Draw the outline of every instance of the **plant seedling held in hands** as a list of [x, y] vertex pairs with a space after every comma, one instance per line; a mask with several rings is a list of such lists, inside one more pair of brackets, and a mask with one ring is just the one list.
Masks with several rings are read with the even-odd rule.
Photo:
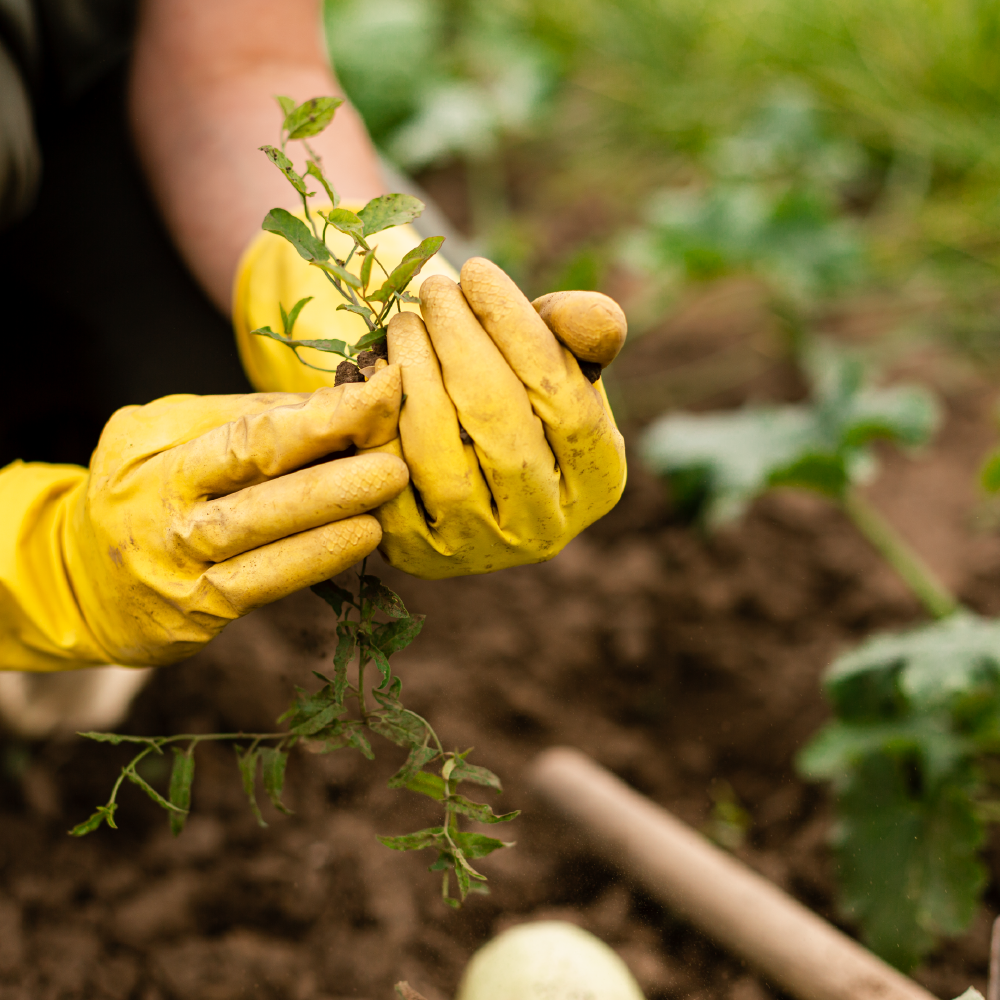
[[[407, 292], [408, 285], [445, 242], [442, 236], [429, 237], [407, 253], [390, 273], [377, 258], [377, 247], [370, 245], [369, 238], [384, 230], [411, 222], [423, 213], [424, 203], [410, 195], [396, 193], [376, 197], [356, 213], [340, 206], [340, 197], [323, 171], [322, 162], [307, 141], [329, 126], [342, 100], [334, 97], [316, 97], [297, 106], [287, 97], [276, 98], [284, 115], [279, 148], [271, 145], [260, 147], [302, 199], [304, 220], [282, 208], [271, 209], [261, 227], [286, 239], [304, 260], [319, 269], [344, 301], [337, 308], [359, 315], [369, 330], [353, 345], [338, 339], [292, 339], [295, 322], [312, 297], [303, 298], [287, 309], [280, 303], [282, 329], [279, 333], [266, 326], [251, 332], [289, 346], [302, 364], [320, 371], [336, 372], [336, 384], [358, 380], [358, 356], [367, 349], [384, 359], [386, 327], [393, 305], [399, 310], [404, 302], [418, 301]], [[342, 357], [346, 361], [331, 370], [310, 363], [298, 353], [303, 346]], [[330, 228], [351, 238], [353, 246], [345, 257], [339, 258], [327, 247], [326, 238]], [[307, 155], [305, 172], [299, 173], [286, 151], [289, 141], [301, 141]], [[311, 211], [309, 202], [318, 192], [309, 190], [309, 181], [318, 182], [331, 207]], [[361, 261], [357, 275], [348, 268], [356, 256]]]

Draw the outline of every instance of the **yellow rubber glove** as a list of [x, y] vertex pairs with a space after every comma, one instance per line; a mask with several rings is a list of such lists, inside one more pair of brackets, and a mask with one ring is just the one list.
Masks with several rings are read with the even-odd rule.
[[389, 361], [402, 369], [405, 400], [400, 416], [400, 438], [382, 449], [403, 456], [410, 470], [411, 486], [376, 512], [384, 531], [380, 549], [391, 564], [426, 579], [478, 573], [550, 559], [574, 536], [614, 507], [625, 485], [626, 466], [623, 440], [614, 423], [602, 385], [588, 382], [573, 355], [560, 343], [504, 271], [482, 258], [472, 258], [462, 267], [460, 287], [445, 277], [429, 277], [420, 288], [422, 319], [411, 313], [394, 316], [388, 328]]
[[[394, 503], [375, 512], [384, 529], [381, 550], [392, 565], [420, 577], [435, 578], [478, 573], [550, 559], [576, 534], [609, 511], [620, 497], [625, 481], [624, 449], [601, 384], [590, 386], [570, 353], [562, 347], [511, 280], [496, 266], [476, 257], [462, 269], [462, 294], [448, 265], [435, 256], [410, 287], [420, 293], [426, 331], [413, 310], [392, 321], [388, 339], [391, 360], [402, 364], [406, 402], [401, 413], [400, 440], [387, 449], [405, 458], [423, 505], [409, 486]], [[303, 391], [333, 382], [333, 371], [321, 373], [302, 365], [287, 347], [249, 332], [264, 325], [281, 330], [279, 302], [287, 309], [304, 296], [315, 296], [301, 313], [294, 331], [295, 339], [341, 339], [353, 344], [368, 330], [360, 318], [336, 307], [343, 301], [317, 268], [309, 266], [283, 238], [264, 231], [250, 245], [239, 267], [234, 295], [234, 325], [243, 365], [254, 387], [263, 390]], [[420, 240], [410, 226], [378, 233], [379, 257], [389, 271]], [[298, 352], [308, 363], [335, 370], [338, 357], [304, 348]], [[327, 243], [342, 260], [350, 249], [349, 237], [333, 232]], [[458, 420], [476, 445], [461, 445]]]
[[[294, 329], [294, 339], [339, 339], [353, 345], [368, 331], [361, 317], [336, 307], [345, 302], [318, 269], [309, 265], [285, 239], [269, 232], [261, 232], [248, 247], [238, 267], [233, 299], [233, 324], [242, 365], [252, 385], [259, 391], [307, 392], [334, 384], [334, 372], [341, 357], [304, 347], [297, 352], [308, 364], [329, 370], [325, 373], [302, 365], [290, 349], [268, 338], [250, 334], [252, 330], [267, 326], [279, 332], [282, 328], [279, 304], [288, 310], [303, 297], [313, 297], [300, 314]], [[421, 240], [412, 226], [406, 225], [383, 231], [370, 238], [379, 259], [389, 273]], [[424, 278], [435, 273], [456, 277], [454, 270], [439, 254], [430, 260], [409, 287], [415, 294]], [[345, 260], [353, 245], [350, 237], [330, 229], [326, 243], [337, 257]], [[348, 269], [359, 275], [361, 260], [355, 256]], [[342, 202], [341, 206], [355, 212], [364, 205]]]
[[400, 397], [400, 369], [390, 365], [366, 383], [323, 389], [311, 395], [174, 396], [118, 411], [105, 428], [88, 470], [76, 467], [15, 463], [0, 472], [0, 668], [44, 671], [107, 663], [136, 666], [169, 664], [192, 654], [231, 621], [254, 608], [339, 573], [371, 552], [382, 538], [378, 522], [366, 512], [396, 495], [408, 481], [404, 462], [388, 454], [355, 455], [301, 467], [354, 446], [367, 449], [395, 438]]

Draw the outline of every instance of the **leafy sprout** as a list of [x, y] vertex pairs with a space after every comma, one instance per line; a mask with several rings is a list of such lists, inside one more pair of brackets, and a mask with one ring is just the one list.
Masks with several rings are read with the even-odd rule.
[[[393, 306], [400, 310], [403, 303], [415, 301], [405, 289], [443, 244], [444, 236], [429, 237], [407, 253], [391, 273], [384, 268], [368, 238], [384, 230], [411, 222], [420, 216], [425, 206], [419, 199], [407, 194], [387, 194], [374, 198], [356, 213], [340, 206], [340, 197], [325, 174], [320, 157], [306, 140], [327, 129], [343, 100], [335, 97], [317, 97], [296, 106], [288, 97], [276, 98], [284, 115], [279, 147], [267, 145], [260, 148], [302, 199], [303, 219], [283, 208], [273, 208], [266, 216], [261, 228], [285, 239], [306, 262], [319, 270], [344, 301], [337, 307], [361, 317], [368, 330], [354, 345], [339, 339], [293, 339], [294, 324], [312, 296], [298, 300], [286, 313], [285, 304], [279, 304], [283, 326], [279, 334], [267, 325], [251, 332], [289, 346], [303, 365], [323, 372], [336, 371], [309, 363], [297, 352], [304, 347], [350, 359], [385, 339], [385, 327]], [[325, 242], [330, 228], [351, 238], [352, 246], [345, 258], [337, 257]], [[307, 154], [305, 172], [300, 174], [286, 152], [289, 141], [301, 142]], [[310, 181], [317, 181], [331, 207], [311, 210], [309, 200], [318, 194], [310, 188]], [[358, 275], [348, 268], [356, 256], [361, 262]], [[383, 274], [385, 280], [372, 279], [376, 268]]]
[[[137, 744], [143, 748], [123, 769], [106, 803], [71, 831], [72, 836], [85, 836], [105, 823], [114, 829], [118, 793], [126, 779], [135, 784], [168, 813], [172, 833], [180, 835], [190, 810], [196, 749], [202, 742], [230, 742], [234, 748], [238, 770], [251, 809], [260, 826], [266, 826], [256, 795], [258, 776], [271, 803], [279, 812], [290, 813], [282, 798], [289, 753], [299, 743], [320, 754], [351, 747], [370, 759], [375, 757], [368, 734], [375, 734], [409, 751], [403, 766], [387, 781], [390, 788], [406, 789], [440, 803], [442, 824], [404, 835], [378, 837], [385, 846], [398, 851], [434, 849], [438, 855], [430, 870], [442, 872], [442, 897], [450, 906], [457, 906], [472, 892], [486, 892], [485, 877], [470, 863], [512, 843], [461, 828], [462, 818], [489, 825], [510, 822], [519, 812], [495, 813], [490, 805], [459, 793], [460, 785], [470, 784], [502, 792], [500, 780], [493, 772], [467, 761], [471, 751], [446, 750], [428, 720], [401, 704], [401, 680], [393, 674], [390, 657], [410, 644], [421, 631], [424, 616], [410, 615], [399, 596], [361, 568], [355, 592], [328, 581], [312, 588], [338, 615], [337, 646], [332, 659], [332, 676], [314, 673], [323, 684], [316, 692], [297, 687], [297, 698], [280, 720], [287, 729], [268, 733], [214, 733], [150, 737], [91, 732], [80, 734], [97, 742]], [[162, 754], [168, 745], [174, 756], [167, 797], [160, 793], [138, 773], [137, 765], [150, 754]], [[458, 894], [452, 895], [452, 873]]]

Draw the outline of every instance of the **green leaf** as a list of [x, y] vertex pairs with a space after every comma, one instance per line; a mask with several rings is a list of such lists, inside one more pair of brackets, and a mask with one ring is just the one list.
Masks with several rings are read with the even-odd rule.
[[316, 238], [305, 222], [283, 208], [275, 208], [269, 211], [262, 224], [262, 229], [280, 235], [293, 245], [301, 257], [311, 263], [320, 263], [329, 260], [330, 254], [325, 244]]
[[386, 336], [386, 328], [380, 327], [375, 330], [370, 331], [361, 337], [354, 346], [356, 352], [366, 349], [379, 342], [385, 340]]
[[361, 290], [361, 282], [359, 278], [344, 267], [336, 263], [315, 261], [314, 265], [341, 280], [356, 290]]
[[293, 812], [282, 802], [281, 797], [283, 792], [288, 753], [279, 749], [267, 747], [261, 749], [262, 773], [265, 791], [274, 807], [281, 812], [290, 816]]
[[283, 323], [283, 330], [286, 338], [291, 338], [295, 324], [300, 313], [304, 306], [313, 300], [314, 296], [307, 296], [297, 301], [289, 312], [286, 314], [284, 309], [279, 302]]
[[[342, 303], [337, 306], [337, 311], [349, 311], [363, 317], [365, 319], [371, 319], [373, 315], [372, 311], [367, 307], [351, 303]], [[354, 346], [357, 350], [357, 345]]]
[[421, 830], [407, 835], [392, 837], [377, 835], [378, 841], [390, 849], [401, 851], [420, 850], [432, 847], [440, 847], [446, 843], [443, 827], [438, 826]]
[[294, 100], [286, 96], [275, 96], [275, 99], [283, 113], [283, 117], [287, 117], [296, 106]]
[[357, 213], [364, 223], [364, 236], [368, 236], [389, 228], [409, 223], [421, 215], [425, 207], [423, 202], [410, 195], [396, 193], [379, 196], [373, 199]]
[[1000, 450], [992, 454], [985, 462], [980, 473], [980, 481], [984, 489], [990, 492], [996, 492], [1000, 491]]
[[460, 782], [468, 782], [491, 788], [498, 792], [503, 792], [500, 780], [496, 774], [481, 766], [469, 764], [462, 758], [457, 758], [451, 776], [452, 780]]
[[347, 209], [335, 208], [326, 213], [320, 213], [322, 217], [326, 219], [332, 227], [343, 233], [352, 237], [364, 244], [364, 224], [360, 217]]
[[385, 654], [377, 647], [373, 645], [368, 645], [364, 651], [369, 656], [380, 672], [382, 679], [380, 687], [384, 687], [391, 679], [391, 667]]
[[139, 787], [155, 802], [170, 813], [179, 813], [183, 811], [176, 806], [158, 792], [146, 781], [130, 765], [124, 769], [127, 779]]
[[174, 755], [174, 760], [170, 778], [168, 796], [171, 803], [183, 812], [170, 812], [170, 829], [176, 837], [183, 830], [190, 807], [192, 786], [195, 768], [194, 747], [192, 746], [185, 752], [176, 747], [172, 748]]
[[260, 827], [268, 826], [261, 813], [256, 796], [256, 781], [257, 767], [261, 754], [260, 749], [249, 749], [245, 751], [239, 746], [234, 745], [243, 787], [251, 809]]
[[471, 832], [458, 832], [452, 834], [453, 839], [464, 853], [466, 857], [475, 859], [489, 855], [496, 850], [515, 846], [515, 842], [506, 842], [477, 833]]
[[409, 645], [417, 636], [423, 627], [425, 615], [413, 615], [390, 622], [377, 624], [373, 629], [372, 644], [388, 656], [393, 654]]
[[958, 771], [932, 795], [913, 794], [911, 768], [907, 760], [883, 754], [868, 757], [858, 766], [839, 798], [839, 833], [837, 846], [843, 911], [861, 924], [865, 941], [876, 953], [905, 971], [913, 967], [929, 952], [938, 934], [958, 934], [967, 927], [975, 913], [986, 875], [977, 853], [984, 839], [982, 826], [971, 804], [976, 782], [967, 768]]
[[404, 764], [388, 781], [388, 788], [402, 788], [407, 787], [409, 783], [421, 769], [437, 757], [439, 752], [434, 748], [425, 746], [417, 746], [412, 748]]
[[118, 807], [117, 802], [112, 804], [98, 807], [96, 811], [86, 820], [77, 825], [69, 831], [69, 835], [76, 837], [82, 837], [98, 829], [103, 822], [113, 829], [117, 829], [114, 819], [114, 814]]
[[80, 732], [76, 735], [99, 742], [104, 742], [113, 745], [118, 745], [122, 743], [129, 743], [150, 744], [155, 743], [153, 739], [149, 737], [120, 735], [122, 734], [87, 731], [89, 732]]
[[420, 771], [412, 776], [405, 784], [406, 789], [439, 801], [443, 801], [446, 795], [446, 786], [444, 780], [439, 776]]
[[308, 158], [306, 173], [319, 181], [335, 209], [338, 205], [340, 200], [338, 194], [329, 182], [322, 170], [321, 166], [314, 160]]
[[344, 605], [355, 606], [353, 596], [351, 592], [337, 585], [331, 580], [327, 580], [311, 587], [313, 592], [327, 603], [335, 612], [338, 618], [342, 616]]
[[516, 810], [503, 814], [495, 814], [489, 804], [477, 803], [461, 795], [451, 795], [448, 800], [448, 808], [458, 813], [483, 823], [492, 824], [511, 821], [519, 815], [520, 811]]
[[364, 290], [370, 285], [372, 266], [374, 261], [374, 250], [371, 251], [366, 253], [365, 252], [360, 270], [360, 276]]
[[330, 124], [338, 107], [344, 103], [342, 98], [327, 96], [313, 98], [304, 102], [287, 113], [283, 126], [288, 133], [288, 140], [298, 140], [310, 137], [320, 133]]
[[302, 176], [295, 171], [292, 161], [279, 149], [271, 145], [265, 145], [260, 148], [266, 155], [285, 176], [299, 194], [305, 197], [309, 195], [308, 189]]
[[423, 266], [440, 248], [444, 241], [444, 237], [432, 237], [424, 240], [415, 248], [407, 253], [393, 270], [380, 288], [366, 297], [370, 300], [384, 302], [388, 301], [396, 294], [401, 294], [412, 279], [419, 273]]
[[400, 597], [389, 588], [384, 585], [376, 576], [367, 575], [362, 578], [362, 597], [369, 601], [386, 614], [394, 618], [401, 618], [408, 617], [408, 613]]

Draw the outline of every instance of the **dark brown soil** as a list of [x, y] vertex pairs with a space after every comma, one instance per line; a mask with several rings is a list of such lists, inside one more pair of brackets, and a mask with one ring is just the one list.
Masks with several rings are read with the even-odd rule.
[[[676, 521], [662, 490], [632, 461], [628, 491], [618, 508], [549, 563], [477, 578], [428, 583], [376, 568], [414, 610], [429, 615], [424, 635], [398, 658], [407, 703], [430, 718], [447, 745], [476, 746], [475, 759], [501, 774], [507, 789], [499, 805], [525, 809], [510, 831], [519, 845], [481, 862], [494, 890], [454, 913], [440, 902], [438, 877], [425, 871], [431, 856], [390, 853], [373, 839], [434, 822], [433, 803], [386, 789], [384, 779], [401, 763], [398, 749], [379, 742], [375, 764], [345, 750], [328, 756], [294, 755], [289, 771], [290, 819], [268, 812], [269, 828], [256, 827], [242, 797], [231, 750], [207, 745], [199, 751], [193, 817], [181, 838], [171, 839], [163, 814], [134, 787], [123, 792], [119, 829], [72, 841], [64, 832], [104, 799], [124, 756], [118, 749], [84, 743], [4, 744], [0, 795], [0, 1000], [97, 1000], [390, 999], [394, 982], [405, 978], [431, 1000], [451, 997], [468, 956], [490, 935], [516, 921], [556, 915], [588, 927], [620, 951], [650, 998], [765, 1000], [777, 992], [592, 857], [580, 836], [559, 826], [521, 792], [523, 771], [541, 749], [558, 743], [580, 747], [680, 817], [703, 828], [724, 781], [751, 818], [740, 857], [829, 918], [835, 919], [827, 792], [797, 780], [792, 757], [826, 717], [819, 677], [832, 656], [874, 630], [919, 620], [919, 607], [839, 514], [818, 498], [784, 492], [757, 503], [744, 522], [708, 539]], [[197, 658], [159, 672], [125, 723], [128, 731], [149, 733], [269, 727], [298, 684], [332, 652], [332, 616], [320, 600], [305, 592], [237, 623]], [[872, 496], [947, 580], [977, 609], [1000, 613], [1000, 545], [973, 489], [972, 472], [993, 441], [992, 391], [960, 368], [930, 358], [924, 365], [948, 396], [948, 422], [936, 447], [920, 462], [890, 454]], [[996, 881], [971, 931], [938, 951], [917, 976], [938, 996], [949, 1000], [971, 984], [985, 988], [988, 925], [1000, 902]], [[742, 386], [704, 376], [721, 401], [796, 392], [795, 380], [765, 353]], [[670, 330], [654, 334], [644, 347], [643, 378], [677, 356]], [[994, 875], [1000, 873], [1000, 841], [987, 850]]]

